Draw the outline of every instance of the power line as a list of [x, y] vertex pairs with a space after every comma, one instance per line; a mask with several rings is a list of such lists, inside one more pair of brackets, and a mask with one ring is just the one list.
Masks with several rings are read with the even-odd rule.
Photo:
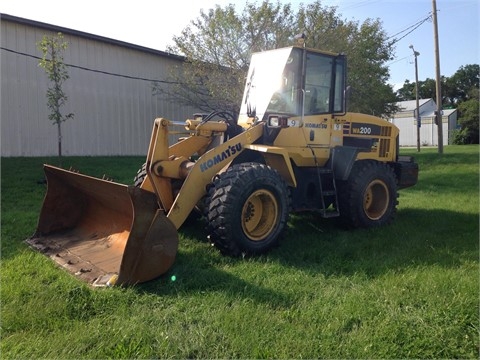
[[413, 55], [409, 55], [409, 56], [404, 57], [388, 63], [385, 65], [391, 65], [406, 59], [410, 58]]
[[347, 9], [355, 9], [364, 6], [374, 4], [379, 2], [381, 0], [363, 0], [365, 1], [356, 2], [352, 4], [345, 6], [341, 6], [341, 10], [343, 11]]
[[[392, 45], [398, 42], [407, 36], [419, 27], [424, 23], [429, 20], [431, 20], [432, 16], [430, 13], [429, 15], [416, 23], [393, 35], [387, 38], [386, 40], [394, 39], [394, 40], [391, 45]], [[406, 32], [407, 30], [408, 32], [401, 37], [397, 39], [396, 36]]]
[[[136, 80], [146, 81], [159, 83], [174, 84], [180, 84], [179, 82], [154, 79], [133, 76], [116, 73], [101, 70], [93, 69], [78, 65], [70, 64], [65, 63], [65, 66], [79, 69], [92, 72], [97, 73], [124, 78]], [[28, 57], [38, 60], [42, 59], [41, 57], [34, 55], [17, 51], [3, 47], [0, 47], [1, 50]]]

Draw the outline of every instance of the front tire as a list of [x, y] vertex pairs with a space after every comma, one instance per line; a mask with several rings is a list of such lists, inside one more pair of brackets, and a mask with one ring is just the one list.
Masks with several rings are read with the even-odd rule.
[[392, 168], [386, 164], [374, 161], [356, 161], [347, 181], [341, 182], [339, 192], [340, 218], [343, 224], [348, 227], [356, 228], [361, 227], [366, 228], [380, 226], [391, 223], [395, 216], [398, 203], [398, 195], [395, 175]]
[[279, 238], [288, 220], [290, 203], [290, 199], [287, 185], [277, 171], [264, 164], [254, 163], [245, 163], [232, 166], [224, 173], [217, 177], [211, 190], [211, 194], [207, 217], [209, 222], [210, 241], [225, 255], [238, 256], [242, 254], [260, 254], [266, 252], [278, 244]]
[[134, 178], [134, 186], [136, 187], [140, 187], [147, 176], [146, 165], [146, 163], [143, 163], [142, 167], [137, 171], [137, 175]]

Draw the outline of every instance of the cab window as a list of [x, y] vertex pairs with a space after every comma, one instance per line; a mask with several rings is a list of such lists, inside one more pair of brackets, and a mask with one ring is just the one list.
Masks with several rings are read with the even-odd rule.
[[305, 84], [305, 88], [304, 115], [311, 115], [325, 113], [329, 112], [330, 93], [332, 82], [332, 66], [333, 58], [320, 54], [308, 53], [306, 61]]
[[344, 62], [343, 57], [332, 57], [327, 55], [312, 53], [307, 53], [305, 76], [305, 88], [304, 111], [304, 115], [311, 115], [335, 112], [336, 113], [343, 112], [344, 104], [343, 98], [344, 96]]

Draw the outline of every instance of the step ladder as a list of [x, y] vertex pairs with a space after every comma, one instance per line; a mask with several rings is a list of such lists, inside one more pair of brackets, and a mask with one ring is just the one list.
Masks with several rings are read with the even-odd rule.
[[[335, 180], [334, 172], [332, 168], [327, 167], [323, 168], [317, 167], [317, 171], [320, 191], [321, 203], [320, 215], [324, 218], [338, 217], [340, 214], [338, 203], [338, 197]], [[326, 208], [327, 198], [333, 196], [334, 198], [332, 207]]]
[[[308, 146], [312, 153], [314, 159], [317, 172], [318, 179], [320, 192], [321, 202], [320, 215], [324, 218], [338, 217], [340, 213], [337, 190], [336, 186], [335, 177], [333, 169], [333, 160], [334, 152], [332, 152], [332, 157], [327, 163], [328, 165], [324, 167], [319, 166], [313, 147]], [[334, 196], [334, 200], [331, 208], [326, 209], [326, 199], [330, 196]], [[322, 183], [322, 179], [326, 183], [324, 184]], [[327, 189], [323, 188], [327, 186]]]

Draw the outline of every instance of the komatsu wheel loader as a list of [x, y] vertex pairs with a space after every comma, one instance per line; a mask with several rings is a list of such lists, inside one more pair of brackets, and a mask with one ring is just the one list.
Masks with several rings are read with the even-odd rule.
[[85, 280], [100, 286], [107, 284], [129, 285], [151, 280], [167, 272], [174, 262], [179, 242], [178, 231], [191, 212], [200, 209], [208, 223], [207, 230], [210, 241], [225, 254], [232, 255], [265, 253], [277, 244], [291, 212], [314, 211], [323, 217], [337, 217], [349, 227], [374, 227], [390, 223], [396, 213], [398, 190], [417, 184], [418, 167], [413, 158], [399, 156], [399, 129], [387, 121], [373, 116], [346, 112], [346, 59], [344, 55], [319, 51], [298, 46], [253, 53], [238, 119], [222, 118], [214, 114], [198, 116], [183, 123], [185, 134], [177, 143], [169, 144], [169, 128], [180, 124], [163, 118], [155, 119], [146, 161], [135, 179], [136, 185], [129, 186], [91, 177], [48, 165], [44, 166], [48, 187], [35, 234], [27, 240], [30, 245], [48, 255], [58, 263]]

